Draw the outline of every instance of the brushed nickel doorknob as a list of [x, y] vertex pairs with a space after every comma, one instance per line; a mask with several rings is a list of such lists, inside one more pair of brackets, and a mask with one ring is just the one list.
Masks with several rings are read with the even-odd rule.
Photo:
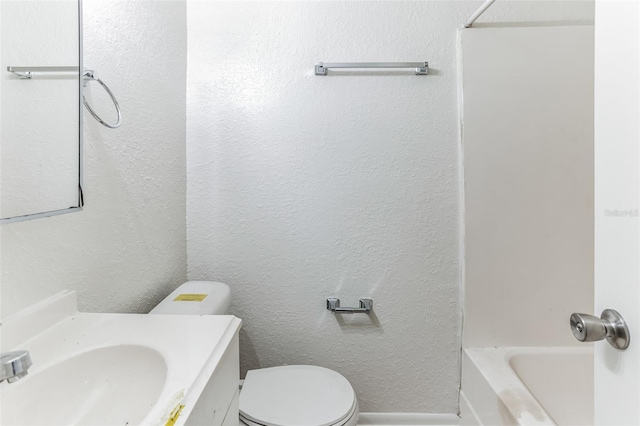
[[623, 350], [628, 347], [630, 340], [630, 334], [625, 320], [617, 311], [610, 309], [605, 309], [602, 313], [600, 318], [592, 315], [580, 313], [573, 313], [570, 317], [570, 326], [573, 334], [576, 339], [582, 342], [591, 342], [605, 339], [616, 349]]

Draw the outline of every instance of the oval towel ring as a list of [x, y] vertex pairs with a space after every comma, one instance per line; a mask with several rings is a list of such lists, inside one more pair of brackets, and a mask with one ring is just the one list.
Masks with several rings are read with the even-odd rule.
[[106, 122], [97, 115], [88, 103], [83, 92], [83, 103], [91, 115], [101, 124], [106, 127], [113, 129], [118, 128], [121, 124], [121, 111], [118, 103], [115, 96], [112, 92], [104, 82], [98, 78], [95, 78], [92, 70], [85, 70], [83, 73], [83, 85], [85, 88], [89, 81], [93, 80], [98, 82], [105, 90], [110, 97], [115, 107], [117, 114], [117, 120], [115, 124], [111, 124]]

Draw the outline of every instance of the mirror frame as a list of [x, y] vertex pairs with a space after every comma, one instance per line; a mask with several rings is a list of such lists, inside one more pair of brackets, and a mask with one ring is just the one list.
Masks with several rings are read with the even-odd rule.
[[79, 163], [78, 174], [78, 195], [77, 206], [42, 212], [22, 215], [4, 218], [0, 218], [0, 224], [20, 222], [35, 219], [55, 216], [84, 210], [83, 209], [84, 203], [83, 186], [83, 110], [82, 98], [83, 90], [83, 73], [84, 69], [83, 62], [83, 23], [82, 0], [77, 0], [78, 8], [78, 44], [79, 48], [78, 57], [79, 61], [78, 70], [78, 124], [79, 128], [78, 147], [78, 159]]

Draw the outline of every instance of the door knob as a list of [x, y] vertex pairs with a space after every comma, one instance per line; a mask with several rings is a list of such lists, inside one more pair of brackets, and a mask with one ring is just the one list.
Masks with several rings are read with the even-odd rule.
[[582, 342], [591, 342], [605, 339], [616, 349], [623, 350], [628, 347], [630, 339], [629, 331], [625, 320], [617, 311], [610, 309], [605, 309], [602, 313], [600, 318], [592, 315], [580, 313], [573, 313], [570, 318], [570, 325], [572, 332], [576, 339]]

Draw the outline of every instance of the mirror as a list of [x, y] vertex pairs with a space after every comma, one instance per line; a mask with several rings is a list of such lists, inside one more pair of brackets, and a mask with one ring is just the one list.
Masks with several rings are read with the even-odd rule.
[[80, 210], [82, 206], [82, 159], [81, 72], [82, 67], [81, 30], [81, 0], [1, 0], [0, 8], [0, 222], [5, 223], [55, 215]]

